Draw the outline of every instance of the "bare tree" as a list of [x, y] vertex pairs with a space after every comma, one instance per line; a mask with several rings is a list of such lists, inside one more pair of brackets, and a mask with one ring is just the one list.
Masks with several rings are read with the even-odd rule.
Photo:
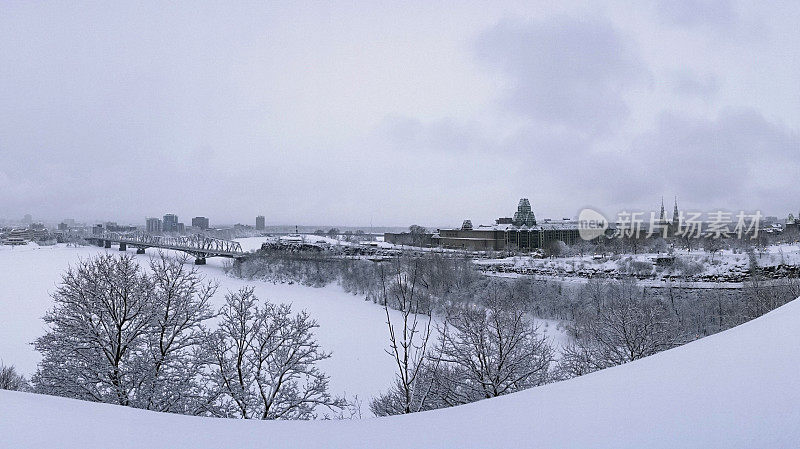
[[197, 375], [201, 365], [193, 353], [203, 338], [203, 323], [216, 315], [209, 304], [219, 285], [215, 282], [205, 282], [196, 267], [187, 263], [189, 258], [174, 259], [160, 253], [150, 261], [152, 287], [151, 299], [154, 308], [151, 326], [147, 335], [147, 357], [144, 361], [145, 372], [138, 387], [136, 406], [147, 409], [188, 414], [202, 413], [210, 399]]
[[0, 390], [24, 391], [28, 391], [30, 388], [26, 378], [22, 375], [16, 372], [14, 366], [7, 366], [0, 363]]
[[702, 244], [705, 251], [711, 254], [711, 261], [713, 264], [715, 254], [721, 251], [725, 247], [723, 240], [719, 238], [714, 238], [713, 236], [709, 236], [702, 239]]
[[315, 366], [317, 362], [329, 358], [330, 354], [322, 351], [313, 337], [313, 330], [319, 326], [304, 312], [292, 316], [290, 306], [267, 303], [259, 308], [252, 288], [243, 288], [237, 292], [228, 294], [220, 315], [221, 321], [217, 330], [207, 336], [204, 351], [212, 386], [219, 391], [217, 415], [247, 419], [311, 419], [316, 417], [317, 405], [340, 410], [347, 405], [344, 399], [331, 397], [328, 391], [328, 377]]
[[187, 268], [184, 260], [173, 260], [162, 254], [150, 261], [150, 273], [143, 272], [133, 257], [104, 255], [81, 263], [66, 273], [54, 297], [56, 305], [44, 318], [51, 330], [34, 343], [44, 357], [33, 379], [37, 391], [81, 399], [111, 403], [155, 410], [188, 414], [204, 413], [208, 398], [199, 375], [198, 362], [193, 354], [202, 335], [202, 323], [215, 315], [208, 304], [217, 284], [204, 283], [196, 268]]
[[591, 254], [596, 250], [596, 246], [590, 241], [585, 240], [580, 238], [573, 246], [575, 252], [580, 255], [581, 258], [587, 254]]
[[588, 313], [577, 318], [572, 330], [575, 338], [573, 343], [563, 349], [559, 370], [564, 377], [570, 377], [639, 359], [679, 345], [685, 342], [686, 338], [676, 319], [665, 305], [657, 300], [645, 297], [642, 291], [636, 287], [633, 281], [612, 282], [608, 291], [609, 299], [596, 313]]
[[101, 255], [94, 259], [83, 261], [75, 268], [70, 268], [63, 277], [61, 284], [53, 295], [55, 307], [43, 317], [50, 330], [34, 342], [36, 348], [44, 357], [33, 380], [36, 390], [46, 393], [94, 401], [130, 405], [137, 385], [142, 381], [141, 355], [156, 309], [151, 301], [152, 283], [131, 256]]
[[412, 225], [408, 227], [412, 245], [417, 246], [421, 246], [425, 240], [426, 233], [428, 235], [428, 230], [424, 227], [417, 225]]
[[[387, 353], [392, 356], [397, 368], [395, 383], [390, 390], [372, 401], [370, 405], [371, 410], [378, 416], [411, 413], [426, 409], [426, 402], [431, 389], [431, 385], [424, 382], [432, 376], [420, 376], [427, 356], [428, 344], [432, 331], [432, 320], [429, 302], [422, 300], [423, 292], [420, 283], [421, 277], [419, 260], [405, 260], [397, 259], [392, 262], [392, 272], [388, 276], [384, 265], [380, 270], [382, 300], [386, 315], [390, 344]], [[392, 319], [390, 308], [400, 311], [400, 318]]]
[[492, 301], [487, 309], [481, 306], [457, 309], [449, 318], [446, 324], [439, 327], [439, 346], [433, 357], [448, 368], [437, 371], [440, 379], [436, 384], [446, 387], [437, 389], [441, 401], [450, 406], [467, 403], [502, 395], [547, 383], [549, 379], [549, 368], [553, 358], [553, 350], [545, 338], [538, 335], [538, 330], [520, 310], [504, 307], [497, 301]]

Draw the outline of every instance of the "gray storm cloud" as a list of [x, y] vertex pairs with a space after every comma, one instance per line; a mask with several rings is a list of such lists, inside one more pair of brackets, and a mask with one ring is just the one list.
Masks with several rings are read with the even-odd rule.
[[662, 196], [679, 195], [685, 205], [697, 208], [759, 208], [774, 215], [796, 211], [800, 121], [798, 23], [800, 5], [761, 6], [744, 2], [696, 1], [639, 3], [611, 2], [590, 8], [580, 4], [464, 2], [458, 10], [428, 3], [397, 5], [333, 3], [322, 6], [191, 4], [82, 5], [4, 2], [0, 7], [0, 218], [18, 218], [27, 213], [46, 220], [73, 218], [140, 222], [146, 216], [175, 212], [182, 216], [207, 215], [216, 223], [248, 222], [263, 213], [271, 223], [364, 225], [457, 224], [466, 217], [481, 223], [512, 211], [518, 197], [530, 197], [538, 216], [570, 216], [587, 204], [611, 213], [620, 208], [653, 208]]

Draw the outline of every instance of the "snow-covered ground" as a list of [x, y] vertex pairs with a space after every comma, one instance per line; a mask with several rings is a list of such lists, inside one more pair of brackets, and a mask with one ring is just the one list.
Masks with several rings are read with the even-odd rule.
[[[251, 237], [234, 239], [240, 243], [244, 251], [251, 251], [260, 249], [262, 244], [267, 242], [290, 241], [294, 241], [298, 239], [296, 237], [280, 236], [275, 236], [271, 237]], [[321, 244], [340, 245], [347, 246], [355, 243], [339, 240], [330, 237], [305, 234], [299, 240], [310, 244], [320, 243]]]
[[[335, 284], [322, 288], [236, 279], [225, 275], [222, 268], [228, 259], [211, 258], [201, 269], [208, 279], [215, 279], [220, 282], [220, 288], [213, 303], [218, 307], [224, 303], [224, 292], [237, 290], [246, 285], [254, 285], [257, 297], [275, 302], [291, 303], [294, 311], [306, 310], [321, 326], [314, 332], [323, 349], [334, 353], [330, 359], [320, 362], [320, 368], [330, 376], [330, 392], [337, 395], [346, 394], [350, 400], [357, 396], [363, 403], [362, 412], [369, 416], [368, 401], [391, 385], [395, 370], [393, 359], [385, 353], [388, 343], [385, 312], [382, 307], [345, 292]], [[55, 289], [66, 269], [80, 260], [107, 251], [118, 253], [117, 248], [105, 249], [91, 246], [73, 247], [59, 245], [39, 247], [36, 243], [18, 247], [0, 245], [0, 361], [8, 365], [14, 365], [23, 375], [30, 376], [41, 358], [30, 343], [46, 332], [41, 318], [52, 306], [51, 294]], [[559, 347], [568, 339], [559, 323], [553, 320], [537, 320], [538, 329]], [[244, 250], [260, 248], [266, 237], [239, 239]], [[149, 255], [138, 255], [141, 264], [147, 265]], [[127, 254], [135, 255], [132, 249]]]
[[[356, 395], [364, 401], [364, 411], [368, 414], [367, 400], [389, 386], [393, 378], [394, 368], [393, 361], [384, 351], [388, 343], [384, 309], [359, 297], [347, 293], [335, 285], [319, 288], [256, 281], [250, 282], [226, 276], [221, 269], [227, 259], [208, 259], [208, 265], [199, 267], [208, 278], [220, 281], [220, 289], [215, 297], [216, 307], [224, 303], [224, 292], [236, 290], [245, 285], [254, 285], [257, 297], [275, 302], [291, 303], [294, 311], [306, 310], [321, 326], [314, 332], [324, 350], [333, 352], [333, 357], [320, 363], [320, 368], [331, 376], [330, 391], [335, 394], [346, 393], [349, 399]], [[0, 358], [5, 364], [14, 365], [26, 376], [33, 373], [40, 358], [30, 343], [45, 332], [42, 316], [53, 305], [50, 296], [67, 267], [82, 258], [86, 258], [107, 250], [94, 247], [68, 247], [60, 245], [46, 247], [30, 244], [22, 247], [0, 246]], [[147, 265], [148, 255], [139, 255], [140, 263]], [[117, 248], [108, 250], [116, 254]]]
[[[563, 277], [595, 277], [599, 275], [635, 274], [658, 281], [673, 277], [689, 276], [688, 280], [702, 280], [710, 277], [733, 280], [743, 276], [750, 266], [749, 256], [742, 251], [722, 250], [712, 255], [702, 250], [689, 251], [677, 249], [673, 254], [677, 260], [673, 265], [660, 267], [655, 263], [657, 258], [664, 257], [664, 253], [651, 253], [629, 254], [596, 258], [592, 255], [562, 257], [545, 259], [526, 256], [517, 256], [505, 258], [476, 260], [476, 264], [493, 269], [511, 270], [544, 276]], [[773, 267], [781, 265], [800, 266], [800, 244], [767, 246], [764, 251], [755, 253], [759, 267]]]
[[21, 447], [101, 448], [110, 447], [184, 448], [251, 447], [409, 447], [676, 448], [796, 448], [800, 438], [800, 378], [796, 375], [800, 362], [800, 301], [795, 301], [741, 326], [644, 359], [560, 383], [454, 408], [396, 417], [347, 421], [269, 422], [216, 419], [163, 414], [121, 407], [25, 393], [0, 391], [0, 447]]

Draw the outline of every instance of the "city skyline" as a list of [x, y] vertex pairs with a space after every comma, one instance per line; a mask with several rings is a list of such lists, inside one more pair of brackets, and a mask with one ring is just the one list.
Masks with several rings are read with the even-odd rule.
[[[326, 229], [330, 227], [357, 228], [366, 229], [371, 228], [403, 228], [413, 225], [423, 225], [432, 229], [453, 227], [459, 223], [430, 223], [418, 222], [399, 224], [370, 224], [366, 225], [329, 223], [325, 224], [317, 223], [309, 223], [271, 222], [263, 215], [256, 215], [250, 222], [246, 220], [234, 221], [213, 221], [214, 226], [209, 226], [210, 218], [205, 216], [195, 216], [190, 219], [191, 225], [184, 226], [203, 229], [224, 228], [239, 225], [250, 226], [257, 230], [263, 230], [267, 228], [301, 226], [305, 228], [322, 227]], [[674, 222], [677, 211], [705, 214], [728, 212], [734, 215], [738, 213], [757, 213], [763, 219], [773, 222], [781, 222], [795, 215], [795, 212], [772, 214], [759, 210], [754, 211], [717, 209], [702, 210], [680, 207], [676, 196], [672, 207], [667, 218]], [[89, 220], [70, 218], [58, 220], [43, 220], [33, 214], [26, 214], [21, 220], [7, 217], [0, 217], [0, 223], [7, 222], [21, 223], [40, 222], [56, 225], [64, 222], [81, 223], [87, 226], [100, 223], [116, 222], [108, 218]], [[617, 213], [627, 214], [632, 213], [640, 213], [645, 219], [649, 216], [666, 215], [664, 201], [662, 196], [660, 207], [655, 207], [648, 209], [629, 208], [611, 213], [604, 212], [605, 218], [613, 220]], [[163, 219], [153, 216], [144, 217], [143, 224], [136, 221], [127, 222], [123, 221], [122, 224], [140, 226], [151, 232], [157, 229], [151, 226], [156, 226], [159, 233], [162, 229]], [[500, 217], [508, 215], [507, 211], [501, 211], [493, 217], [481, 217], [475, 221], [475, 225], [492, 224]], [[578, 212], [572, 216], [542, 216], [542, 221], [567, 219], [572, 220], [578, 219]], [[184, 225], [180, 220], [181, 214], [167, 213], [162, 217], [176, 216], [176, 223]], [[531, 205], [528, 199], [524, 198], [530, 207], [530, 212], [535, 215], [536, 211], [535, 205]], [[205, 220], [205, 228], [194, 223], [199, 219]], [[465, 210], [465, 220], [474, 221]], [[151, 225], [151, 220], [157, 220], [158, 224]]]

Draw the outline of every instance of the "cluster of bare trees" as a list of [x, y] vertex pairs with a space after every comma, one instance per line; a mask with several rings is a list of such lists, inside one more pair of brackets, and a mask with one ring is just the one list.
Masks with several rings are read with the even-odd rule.
[[220, 310], [220, 323], [216, 331], [209, 333], [203, 348], [203, 360], [209, 368], [206, 388], [220, 393], [215, 402], [215, 408], [221, 416], [264, 419], [312, 419], [317, 406], [340, 409], [348, 405], [344, 399], [331, 397], [327, 390], [329, 378], [314, 366], [316, 362], [329, 358], [330, 354], [323, 351], [313, 337], [313, 330], [319, 326], [304, 312], [293, 316], [289, 306], [267, 303], [259, 308], [252, 288], [245, 288], [226, 296], [226, 305]]
[[[629, 280], [596, 279], [584, 284], [570, 284], [527, 277], [507, 279], [479, 275], [470, 259], [435, 253], [405, 256], [377, 264], [361, 260], [343, 259], [320, 253], [296, 256], [287, 264], [283, 255], [269, 262], [255, 262], [249, 273], [259, 275], [253, 267], [270, 267], [285, 277], [316, 286], [336, 281], [353, 293], [362, 294], [384, 307], [389, 333], [389, 353], [396, 366], [396, 377], [387, 391], [372, 400], [369, 407], [377, 415], [402, 414], [462, 404], [580, 375], [635, 360], [729, 328], [766, 313], [800, 295], [800, 285], [795, 278], [768, 282], [759, 276], [753, 248], [749, 249], [753, 262], [751, 279], [743, 289], [690, 289], [679, 284], [649, 289]], [[534, 317], [561, 320], [571, 339], [558, 353], [531, 323]], [[650, 245], [646, 250], [668, 251], [664, 238], [640, 243]], [[708, 252], [719, 251], [706, 244]], [[585, 253], [595, 249], [586, 245]]]
[[[386, 276], [384, 264], [356, 258], [349, 258], [318, 248], [312, 250], [290, 251], [278, 249], [262, 249], [258, 255], [232, 267], [230, 274], [247, 279], [258, 279], [276, 282], [298, 283], [309, 286], [320, 287], [334, 283], [341, 285], [345, 290], [354, 294], [362, 295], [376, 303], [384, 304], [384, 296], [382, 292], [382, 278]], [[471, 291], [474, 284], [483, 282], [483, 276], [479, 274], [470, 258], [432, 253], [429, 254], [401, 257], [402, 263], [407, 265], [410, 261], [417, 265], [417, 288], [421, 295], [420, 300], [426, 303], [424, 307], [439, 312], [445, 311], [453, 301], [470, 300], [473, 295]]]
[[[331, 399], [327, 392], [327, 377], [315, 367], [315, 363], [330, 356], [320, 349], [313, 337], [314, 322], [304, 312], [293, 316], [289, 307], [265, 303], [260, 308], [252, 289], [226, 294], [226, 306], [215, 312], [210, 303], [218, 284], [205, 281], [195, 267], [163, 255], [151, 259], [149, 270], [143, 270], [131, 256], [102, 255], [82, 262], [67, 271], [53, 297], [56, 306], [43, 317], [50, 330], [34, 344], [44, 357], [31, 381], [36, 392], [153, 410], [186, 414], [265, 419], [306, 419], [314, 417], [316, 404], [338, 409], [347, 404], [341, 399]], [[209, 327], [218, 320], [216, 330]]]
[[[480, 275], [470, 259], [431, 253], [379, 263], [304, 253], [238, 266], [239, 276], [275, 276], [319, 286], [337, 281], [347, 290], [364, 296], [383, 306], [390, 340], [387, 352], [396, 365], [396, 376], [387, 391], [370, 401], [370, 410], [380, 416], [416, 412], [468, 403], [513, 392], [639, 359], [752, 319], [800, 296], [800, 282], [793, 278], [768, 282], [759, 276], [754, 255], [751, 281], [740, 291], [708, 289], [690, 294], [683, 288], [646, 289], [630, 281], [593, 280], [583, 285], [568, 285], [531, 278], [505, 279]], [[342, 414], [353, 405], [328, 393], [328, 378], [316, 365], [331, 356], [313, 338], [317, 323], [305, 313], [293, 314], [289, 306], [259, 301], [251, 287], [225, 294], [225, 305], [216, 310], [210, 303], [219, 286], [205, 280], [193, 265], [161, 255], [152, 259], [145, 270], [130, 256], [101, 255], [68, 269], [53, 296], [56, 305], [43, 317], [49, 330], [33, 344], [44, 356], [30, 383], [10, 367], [0, 367], [0, 388], [25, 390], [165, 412], [254, 419], [312, 419], [322, 410]], [[571, 342], [558, 351], [536, 328], [533, 318], [553, 318], [566, 322]]]
[[[527, 278], [511, 280], [484, 277], [456, 280], [449, 276], [438, 278], [425, 259], [403, 258], [381, 265], [379, 302], [384, 306], [389, 333], [389, 353], [397, 367], [395, 380], [386, 392], [371, 401], [370, 408], [378, 416], [408, 413], [463, 404], [581, 375], [646, 357], [706, 335], [724, 330], [761, 315], [800, 296], [800, 281], [790, 278], [768, 284], [754, 276], [743, 290], [665, 288], [648, 290], [631, 280], [593, 280], [586, 284], [573, 286]], [[556, 318], [565, 322], [570, 341], [557, 352], [532, 323], [533, 316]]]
[[487, 304], [459, 304], [451, 307], [441, 323], [435, 324], [430, 301], [426, 301], [425, 278], [422, 274], [420, 261], [398, 259], [381, 269], [382, 301], [386, 315], [390, 343], [388, 352], [393, 358], [397, 367], [395, 381], [389, 390], [371, 401], [370, 408], [378, 416], [401, 414], [464, 404], [517, 391], [548, 382], [553, 354], [552, 346], [537, 331], [523, 311], [511, 308], [509, 303], [496, 296], [487, 299]]
[[262, 248], [258, 256], [249, 258], [243, 263], [234, 265], [231, 269], [230, 274], [244, 278], [284, 283], [298, 283], [304, 285], [316, 287], [322, 287], [338, 280], [341, 276], [342, 264], [346, 262], [337, 255], [318, 246], [306, 245], [298, 249], [274, 248]]
[[667, 253], [677, 248], [685, 249], [690, 252], [700, 249], [709, 253], [713, 259], [714, 254], [726, 249], [742, 252], [750, 250], [763, 251], [770, 245], [781, 243], [796, 243], [798, 236], [794, 231], [781, 234], [770, 234], [762, 232], [753, 238], [748, 237], [740, 238], [733, 236], [700, 236], [690, 233], [686, 233], [679, 237], [665, 237], [658, 235], [646, 238], [642, 236], [637, 237], [631, 236], [595, 239], [591, 241], [579, 240], [571, 245], [567, 245], [560, 241], [554, 241], [548, 244], [543, 250], [544, 254], [549, 257], [584, 256], [588, 254], [602, 254], [611, 253], [617, 255], [645, 253]]
[[0, 364], [0, 390], [23, 391], [27, 391], [30, 389], [30, 385], [25, 377], [17, 372], [14, 366], [7, 366], [1, 363]]
[[603, 295], [590, 307], [582, 309], [570, 327], [574, 340], [562, 349], [562, 356], [558, 368], [560, 377], [565, 378], [578, 376], [601, 369], [622, 364], [658, 353], [687, 342], [688, 338], [677, 317], [671, 312], [666, 304], [656, 299], [645, 296], [632, 281], [621, 281], [604, 285], [595, 283], [595, 292]]

